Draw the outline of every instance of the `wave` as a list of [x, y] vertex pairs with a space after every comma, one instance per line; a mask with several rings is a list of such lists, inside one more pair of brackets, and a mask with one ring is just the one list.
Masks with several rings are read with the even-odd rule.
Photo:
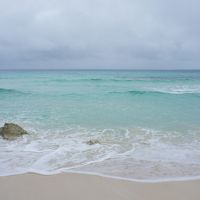
[[59, 82], [57, 83], [62, 82], [60, 83], [65, 82], [82, 82], [86, 81], [84, 82], [91, 81], [105, 81], [105, 79], [97, 78], [93, 78], [89, 79], [55, 79], [45, 81], [47, 82]]
[[18, 90], [12, 89], [0, 88], [0, 95], [7, 94], [18, 94], [19, 95], [26, 94], [26, 93]]
[[168, 94], [173, 95], [191, 95], [200, 96], [200, 92], [183, 91], [155, 91], [151, 90], [153, 91], [149, 90], [132, 90], [130, 91], [121, 91], [109, 92], [109, 94], [120, 94], [118, 95], [122, 94], [125, 95], [123, 94], [136, 95], [168, 95], [166, 94], [170, 95]]
[[89, 78], [78, 78], [73, 79], [63, 78], [51, 79], [43, 81], [44, 82], [55, 82], [59, 83], [70, 82], [162, 82], [160, 83], [176, 82], [191, 81], [200, 80], [191, 77], [187, 78], [179, 77], [95, 77], [97, 78], [91, 77], [92, 78], [87, 77]]
[[[13, 175], [28, 172], [39, 172], [42, 174], [53, 174], [62, 171], [76, 170], [118, 176], [125, 178], [137, 178], [143, 175], [144, 179], [151, 179], [153, 174], [155, 178], [190, 176], [199, 175], [199, 171], [194, 166], [200, 167], [199, 148], [199, 132], [185, 134], [173, 132], [163, 132], [158, 130], [154, 130], [142, 128], [123, 128], [95, 129], [80, 127], [72, 127], [57, 129], [36, 128], [27, 126], [27, 130], [31, 133], [16, 141], [11, 141], [9, 144], [5, 141], [0, 139], [0, 155], [2, 163], [0, 167], [0, 176]], [[87, 145], [86, 141], [92, 138], [96, 138], [102, 143], [97, 145]], [[144, 170], [148, 168], [152, 170], [149, 172]], [[115, 173], [109, 173], [115, 168]], [[125, 168], [126, 173], [123, 173]]]
[[58, 83], [73, 82], [132, 82], [136, 80], [134, 79], [118, 79], [112, 78], [114, 79], [107, 78], [109, 79], [103, 78], [88, 78], [84, 79], [59, 79], [47, 80], [44, 82], [48, 82], [52, 83], [50, 82]]

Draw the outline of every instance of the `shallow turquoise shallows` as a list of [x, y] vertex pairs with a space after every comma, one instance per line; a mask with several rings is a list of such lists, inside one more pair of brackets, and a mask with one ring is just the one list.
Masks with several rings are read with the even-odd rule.
[[[22, 126], [31, 133], [27, 136], [11, 142], [0, 139], [0, 176], [29, 172], [48, 174], [71, 170], [97, 173], [136, 179], [153, 179], [189, 176], [200, 176], [200, 71], [110, 71], [67, 71], [0, 71], [0, 123], [1, 127], [6, 122], [13, 122]], [[98, 139], [101, 143], [89, 146], [86, 142], [91, 139]]]

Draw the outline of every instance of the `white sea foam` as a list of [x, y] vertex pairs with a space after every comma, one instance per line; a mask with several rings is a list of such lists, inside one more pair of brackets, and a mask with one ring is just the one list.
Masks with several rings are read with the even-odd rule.
[[[134, 167], [126, 169], [126, 165], [131, 166], [145, 167], [149, 166], [155, 173], [156, 178], [156, 171], [155, 166], [159, 163], [165, 163], [166, 168], [161, 166], [159, 170], [163, 170], [163, 174], [175, 165], [179, 167], [187, 166], [176, 176], [196, 175], [200, 175], [200, 156], [199, 139], [194, 140], [188, 137], [188, 140], [180, 134], [176, 133], [166, 132], [165, 133], [158, 131], [141, 128], [127, 129], [120, 128], [116, 129], [89, 129], [77, 127], [72, 127], [67, 129], [55, 130], [35, 129], [26, 127], [31, 134], [10, 142], [0, 139], [0, 176], [24, 173], [29, 172], [39, 172], [45, 174], [53, 174], [64, 170], [80, 170], [105, 174], [114, 175], [108, 171], [116, 171], [115, 176], [127, 177], [127, 173], [131, 172]], [[101, 144], [91, 145], [86, 144], [87, 140], [95, 138], [99, 140]], [[144, 179], [152, 178], [151, 172], [146, 171]], [[169, 172], [166, 177], [171, 177]], [[112, 165], [113, 161], [116, 164]], [[138, 178], [133, 176], [131, 178]], [[119, 169], [117, 171], [115, 167]]]
[[168, 85], [156, 87], [150, 88], [150, 90], [159, 92], [163, 93], [174, 94], [200, 94], [200, 86], [199, 84], [197, 85], [180, 85], [166, 86]]

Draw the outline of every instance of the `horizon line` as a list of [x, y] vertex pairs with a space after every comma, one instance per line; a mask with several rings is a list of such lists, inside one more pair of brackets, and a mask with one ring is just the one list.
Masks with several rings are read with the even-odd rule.
[[182, 68], [174, 69], [158, 69], [154, 68], [148, 69], [147, 68], [141, 69], [137, 68], [135, 69], [131, 69], [127, 68], [123, 69], [122, 68], [116, 69], [107, 68], [103, 69], [95, 69], [87, 68], [83, 69], [79, 68], [74, 69], [72, 68], [67, 69], [63, 68], [57, 68], [59, 69], [51, 68], [45, 68], [47, 69], [43, 68], [39, 69], [40, 68], [31, 68], [27, 69], [21, 68], [10, 68], [8, 69], [0, 69], [0, 71], [199, 71], [200, 69], [192, 68], [194, 69], [184, 69], [186, 68], [180, 69]]

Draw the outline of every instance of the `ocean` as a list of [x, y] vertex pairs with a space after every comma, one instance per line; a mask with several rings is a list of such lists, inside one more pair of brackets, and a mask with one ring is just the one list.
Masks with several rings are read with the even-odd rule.
[[[196, 70], [180, 71], [170, 71], [110, 70], [84, 71], [62, 70], [22, 71], [0, 71], [0, 127], [6, 122], [12, 122], [18, 124], [30, 133], [13, 141], [8, 141], [0, 138], [0, 176], [19, 174], [30, 172], [45, 174], [52, 174], [71, 171], [98, 174], [140, 180], [155, 180], [183, 178], [200, 176], [200, 71]], [[98, 140], [100, 144], [90, 145], [86, 143], [91, 139]]]

